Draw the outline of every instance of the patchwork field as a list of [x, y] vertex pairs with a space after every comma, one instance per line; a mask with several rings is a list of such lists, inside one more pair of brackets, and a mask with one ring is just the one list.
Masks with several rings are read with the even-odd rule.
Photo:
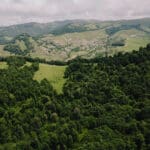
[[[140, 20], [110, 21], [104, 22], [91, 20], [87, 21], [79, 20], [81, 21], [73, 20], [75, 21], [60, 22], [56, 25], [52, 26], [49, 24], [35, 24], [39, 29], [35, 28], [34, 24], [29, 24], [30, 30], [25, 26], [20, 25], [20, 26], [15, 25], [15, 28], [10, 26], [10, 30], [4, 28], [0, 30], [0, 35], [4, 35], [0, 39], [0, 56], [17, 55], [21, 55], [36, 58], [38, 57], [49, 61], [53, 60], [66, 61], [73, 59], [79, 56], [85, 58], [92, 58], [105, 55], [107, 50], [107, 55], [113, 55], [120, 51], [124, 52], [128, 51], [137, 50], [142, 46], [146, 46], [150, 41], [150, 19], [138, 19]], [[4, 46], [6, 46], [4, 52]]]
[[34, 78], [35, 79], [39, 81], [40, 81], [45, 78], [49, 81], [50, 81], [50, 82], [54, 88], [54, 90], [55, 88], [57, 92], [60, 93], [62, 92], [62, 88], [65, 82], [65, 79], [63, 78], [66, 67], [67, 66], [59, 66], [44, 64], [39, 64], [39, 71], [36, 72]]

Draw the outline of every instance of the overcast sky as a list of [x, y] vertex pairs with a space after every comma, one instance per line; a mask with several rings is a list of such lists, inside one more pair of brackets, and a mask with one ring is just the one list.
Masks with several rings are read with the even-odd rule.
[[150, 17], [150, 0], [1, 0], [0, 3], [0, 26], [4, 25], [8, 25], [29, 22], [49, 22], [57, 20], [74, 19], [87, 19], [108, 20], [129, 19], [146, 17]]

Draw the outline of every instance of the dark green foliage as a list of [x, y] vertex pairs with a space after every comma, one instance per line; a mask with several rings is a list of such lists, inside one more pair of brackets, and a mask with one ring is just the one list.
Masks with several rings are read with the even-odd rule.
[[6, 44], [10, 41], [8, 40], [2, 35], [0, 35], [0, 44], [3, 44], [1, 45]]
[[113, 46], [125, 46], [125, 39], [120, 38], [120, 39], [113, 40], [111, 44]]
[[[35, 61], [35, 63], [39, 62], [37, 63], [42, 63], [51, 65], [64, 66], [68, 64], [69, 64], [69, 62], [55, 61], [47, 61], [44, 59], [37, 58], [33, 58], [26, 56], [17, 56], [14, 58], [19, 58], [21, 61], [21, 59], [29, 62], [34, 63]], [[4, 61], [3, 62], [8, 60], [6, 59], [12, 58], [10, 57], [1, 57], [0, 55], [0, 61]]]
[[[66, 69], [65, 76], [68, 80], [64, 87], [64, 94], [69, 101], [79, 107], [80, 113], [79, 119], [83, 129], [88, 129], [88, 130], [83, 139], [77, 144], [79, 148], [75, 147], [74, 149], [87, 149], [91, 150], [100, 149], [122, 149], [148, 149], [149, 137], [148, 139], [149, 131], [149, 114], [150, 116], [149, 107], [149, 102], [150, 96], [149, 94], [150, 88], [148, 76], [150, 75], [150, 49], [148, 44], [147, 48], [142, 48], [137, 52], [122, 54], [120, 53], [114, 57], [110, 57], [92, 60], [92, 61], [97, 63], [93, 64], [89, 61], [84, 62], [84, 60], [77, 59], [71, 62], [68, 68]], [[103, 131], [104, 135], [99, 132]], [[75, 114], [73, 119], [76, 119]], [[74, 114], [74, 111], [71, 112]]]
[[11, 57], [6, 59], [9, 66], [8, 69], [1, 69], [0, 72], [0, 149], [13, 149], [24, 150], [28, 149], [45, 150], [63, 150], [67, 149], [78, 150], [148, 150], [150, 147], [150, 143], [149, 139], [150, 135], [150, 126], [149, 121], [150, 111], [150, 83], [150, 45], [146, 45], [148, 46], [132, 53], [120, 54], [113, 56], [115, 57], [97, 58], [90, 60], [86, 60], [78, 58], [68, 63], [69, 64], [64, 76], [67, 80], [64, 86], [63, 93], [64, 94], [58, 95], [57, 94], [49, 82], [45, 79], [39, 83], [33, 79], [34, 74], [38, 69], [38, 62], [34, 61], [31, 66], [24, 66], [26, 59], [15, 57]]
[[128, 30], [133, 28], [138, 29], [140, 29], [140, 24], [133, 25], [129, 25], [125, 24], [126, 25], [121, 24], [123, 25], [116, 27], [111, 27], [107, 29], [106, 28], [106, 33], [111, 36], [112, 35], [119, 31], [124, 30]]
[[12, 53], [20, 55], [22, 54], [22, 52], [19, 46], [14, 44], [7, 44], [4, 48], [4, 50], [9, 52]]
[[24, 58], [18, 57], [9, 57], [7, 58], [6, 59], [7, 63], [9, 66], [13, 66], [20, 67], [24, 65], [25, 65], [26, 62]]
[[[31, 43], [29, 38], [31, 37], [27, 34], [22, 34], [18, 36], [17, 36], [4, 47], [5, 52], [6, 51], [10, 51], [8, 52], [13, 53], [16, 55], [23, 55], [24, 56], [30, 52], [33, 48], [33, 47], [32, 43]], [[19, 41], [23, 41], [25, 44], [26, 48], [27, 49], [23, 50], [16, 44], [17, 39]]]
[[[84, 23], [80, 23], [80, 25], [77, 25], [77, 26], [71, 23], [67, 23], [69, 24], [62, 26], [59, 28], [58, 28], [50, 32], [55, 35], [59, 35], [67, 33], [82, 32], [87, 31], [91, 31], [93, 30], [89, 29], [85, 26], [84, 27]], [[94, 30], [96, 30], [95, 28]]]

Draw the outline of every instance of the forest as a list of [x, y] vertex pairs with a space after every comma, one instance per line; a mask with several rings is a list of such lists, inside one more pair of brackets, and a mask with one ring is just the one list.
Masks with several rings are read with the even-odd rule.
[[33, 61], [31, 66], [26, 65], [27, 58], [14, 56], [3, 60], [7, 62], [9, 68], [0, 69], [0, 150], [149, 150], [150, 148], [150, 43], [144, 48], [140, 47], [139, 51], [134, 51], [131, 53], [119, 53], [113, 56], [98, 58], [89, 60], [78, 58], [68, 62], [68, 66], [63, 77], [67, 80], [64, 85], [62, 94], [58, 94], [47, 79], [44, 79], [40, 82], [33, 79], [35, 73], [39, 68], [39, 61]]

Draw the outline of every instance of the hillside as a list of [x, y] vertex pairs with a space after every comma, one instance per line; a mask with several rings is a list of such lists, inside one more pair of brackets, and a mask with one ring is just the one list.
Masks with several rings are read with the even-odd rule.
[[[150, 19], [141, 19], [137, 20], [130, 20], [110, 21], [102, 22], [94, 20], [90, 20], [86, 21], [82, 20], [72, 20], [55, 22], [44, 24], [35, 23], [31, 23], [19, 25], [15, 25], [7, 27], [0, 27], [0, 54], [3, 56], [16, 55], [20, 55], [43, 58], [47, 60], [57, 60], [66, 61], [75, 58], [79, 56], [83, 58], [92, 58], [100, 56], [108, 55], [112, 55], [117, 53], [121, 51], [124, 52], [135, 50], [141, 46], [145, 46], [149, 43], [150, 39]], [[23, 35], [27, 37], [23, 39], [18, 39]]]
[[[67, 149], [72, 150], [150, 150], [150, 92], [150, 44], [144, 48], [140, 48], [140, 50], [125, 54], [119, 53], [113, 57], [108, 57], [89, 59], [84, 59], [78, 58], [68, 62], [68, 66], [53, 66], [46, 64], [39, 64], [39, 61], [26, 62], [25, 57], [9, 57], [1, 59], [0, 66], [0, 150], [63, 150]], [[53, 86], [59, 85], [63, 79], [63, 86], [62, 93], [58, 94]], [[53, 81], [56, 81], [54, 85]]]

